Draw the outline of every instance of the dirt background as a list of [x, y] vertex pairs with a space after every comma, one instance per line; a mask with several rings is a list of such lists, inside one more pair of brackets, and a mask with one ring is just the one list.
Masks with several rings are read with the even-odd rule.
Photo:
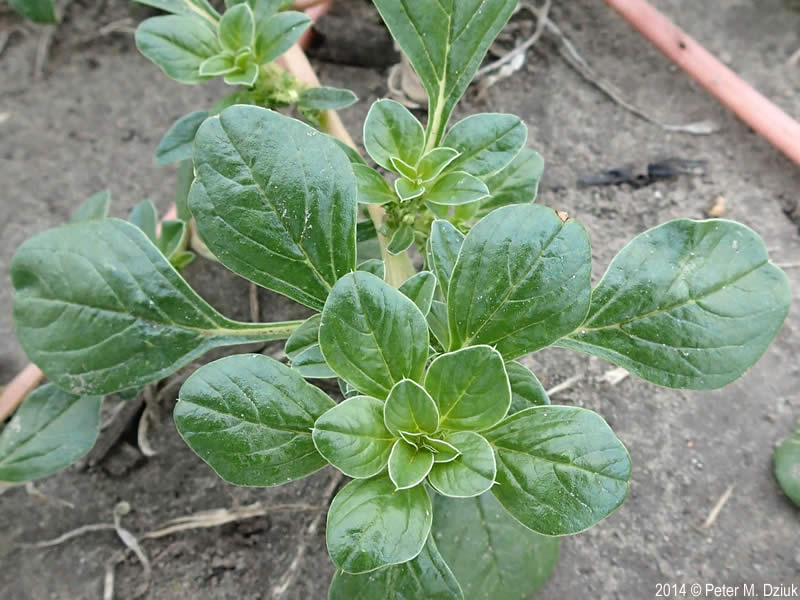
[[[635, 464], [630, 497], [620, 510], [589, 532], [564, 540], [560, 564], [537, 599], [654, 599], [657, 584], [800, 583], [800, 512], [781, 495], [771, 472], [772, 450], [800, 418], [800, 311], [800, 268], [789, 268], [795, 302], [785, 326], [760, 363], [736, 383], [713, 393], [671, 391], [628, 378], [614, 386], [600, 379], [611, 367], [602, 361], [558, 350], [541, 351], [528, 362], [549, 387], [580, 373], [580, 382], [554, 397], [554, 402], [584, 406], [604, 415], [630, 450]], [[726, 199], [726, 216], [751, 226], [764, 237], [777, 264], [800, 261], [800, 234], [781, 209], [800, 197], [800, 170], [734, 118], [638, 36], [599, 0], [555, 0], [551, 15], [593, 66], [636, 104], [671, 123], [713, 119], [722, 129], [707, 138], [669, 133], [624, 111], [569, 67], [548, 37], [538, 42], [521, 72], [491, 88], [484, 99], [467, 98], [459, 113], [493, 110], [519, 113], [530, 127], [530, 142], [548, 161], [539, 202], [568, 211], [586, 225], [593, 240], [596, 278], [628, 239], [648, 228], [677, 217], [703, 218], [703, 209], [721, 194]], [[108, 23], [131, 25], [152, 12], [119, 0], [75, 0], [56, 34], [42, 80], [31, 77], [39, 33], [13, 33], [0, 61], [0, 384], [7, 382], [27, 362], [13, 335], [8, 265], [16, 247], [30, 235], [65, 221], [73, 208], [92, 193], [109, 187], [115, 198], [113, 213], [122, 216], [141, 199], [152, 198], [163, 211], [174, 197], [175, 170], [155, 167], [152, 153], [163, 132], [180, 115], [210, 106], [223, 89], [219, 85], [184, 86], [171, 82], [136, 51], [130, 33], [97, 34]], [[17, 488], [0, 497], [0, 599], [100, 599], [105, 565], [122, 547], [111, 531], [93, 533], [48, 550], [22, 549], [18, 544], [50, 538], [87, 523], [110, 522], [114, 505], [124, 499], [134, 508], [122, 523], [137, 535], [188, 512], [252, 503], [319, 503], [332, 471], [274, 490], [239, 489], [223, 484], [179, 439], [168, 417], [150, 436], [159, 455], [148, 460], [130, 454], [130, 436], [95, 467], [74, 468], [35, 484], [41, 492], [74, 504], [72, 508], [32, 497]], [[313, 513], [277, 512], [254, 520], [142, 542], [153, 568], [149, 599], [269, 599], [269, 589], [285, 571]], [[657, 0], [653, 3], [789, 113], [800, 118], [800, 67], [786, 64], [800, 44], [800, 14], [795, 3], [779, 0]], [[708, 160], [708, 172], [646, 187], [578, 188], [578, 175], [664, 155]], [[354, 89], [363, 101], [342, 115], [356, 137], [370, 103], [386, 93], [386, 70], [317, 63], [324, 83]], [[199, 261], [186, 274], [204, 297], [232, 318], [248, 318], [247, 285], [221, 269]], [[300, 577], [286, 597], [296, 599], [324, 599], [331, 570], [321, 531], [311, 537]], [[142, 574], [137, 562], [129, 553], [116, 569], [116, 599], [133, 599]], [[261, 295], [264, 319], [302, 315], [302, 310], [265, 292]], [[735, 487], [712, 527], [700, 527], [728, 486]], [[8, 12], [0, 13], [0, 32], [8, 32], [21, 21]], [[343, 12], [362, 10], [360, 0], [341, 0]]]

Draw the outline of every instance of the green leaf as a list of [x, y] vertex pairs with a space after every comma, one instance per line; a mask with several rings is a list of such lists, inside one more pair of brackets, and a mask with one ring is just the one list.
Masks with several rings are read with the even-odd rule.
[[317, 419], [313, 431], [313, 440], [320, 454], [326, 458], [330, 463], [349, 477], [360, 479], [370, 478], [379, 473], [386, 467], [395, 438], [384, 426], [383, 409], [385, 404], [380, 400], [367, 396], [355, 396], [345, 400]]
[[478, 177], [490, 176], [499, 172], [509, 165], [525, 145], [528, 133], [525, 125], [517, 115], [491, 113], [473, 115], [457, 123], [447, 134], [443, 142], [444, 146], [453, 148], [462, 154], [451, 164], [450, 169], [464, 171]]
[[137, 227], [144, 232], [147, 237], [155, 244], [157, 240], [156, 232], [158, 221], [158, 217], [156, 209], [151, 200], [145, 200], [134, 206], [129, 216], [129, 222]]
[[395, 181], [394, 188], [396, 193], [400, 200], [404, 202], [420, 197], [425, 193], [426, 188], [421, 184], [415, 183], [404, 178], [399, 178]]
[[259, 19], [256, 25], [254, 50], [258, 63], [262, 65], [273, 61], [288, 50], [311, 24], [311, 20], [304, 13], [293, 11], [285, 11], [277, 14], [268, 19]]
[[18, 337], [28, 355], [55, 384], [76, 394], [107, 394], [145, 384], [171, 374], [214, 347], [286, 338], [297, 324], [287, 323], [269, 325], [245, 324], [226, 319], [207, 304], [190, 288], [143, 232], [131, 224], [114, 219], [61, 226], [44, 232], [26, 241], [18, 250], [11, 264], [11, 279], [15, 291], [14, 318]]
[[377, 243], [377, 232], [374, 224], [370, 219], [357, 222], [357, 241], [360, 245], [363, 242], [373, 242]]
[[492, 488], [493, 493], [508, 511], [525, 526], [540, 533], [557, 536], [578, 533], [597, 523], [619, 507], [627, 496], [631, 469], [630, 455], [602, 418], [594, 412], [570, 406], [541, 406], [524, 410], [506, 419], [484, 434], [495, 449], [497, 460], [497, 485]]
[[446, 463], [456, 459], [461, 453], [457, 448], [448, 442], [428, 436], [424, 436], [422, 442], [424, 446], [430, 449], [434, 452], [434, 463]]
[[190, 251], [179, 251], [169, 257], [170, 262], [176, 270], [180, 271], [193, 261], [197, 257], [194, 253]]
[[253, 63], [248, 63], [245, 69], [238, 69], [226, 75], [224, 78], [225, 83], [229, 85], [242, 85], [248, 87], [252, 87], [258, 78], [259, 69], [257, 65]]
[[401, 432], [415, 434], [422, 433], [433, 434], [439, 429], [439, 413], [435, 402], [421, 386], [412, 380], [402, 380], [395, 385], [390, 392], [383, 407], [384, 422], [387, 429], [395, 436], [399, 436]]
[[584, 321], [590, 301], [591, 252], [588, 237], [582, 226], [572, 219], [565, 222], [551, 209], [539, 204], [509, 206], [496, 210], [477, 224], [466, 237], [451, 278], [448, 296], [448, 311], [452, 349], [475, 344], [488, 344], [496, 347], [507, 361], [547, 346], [571, 332]]
[[164, 220], [161, 226], [161, 237], [159, 238], [157, 246], [166, 257], [172, 260], [174, 256], [185, 248], [188, 234], [188, 230], [185, 222], [178, 220]]
[[[224, 52], [208, 58], [199, 66], [199, 75], [206, 77], [212, 77], [226, 75], [237, 70], [236, 61], [236, 57], [232, 54], [228, 52]], [[197, 129], [202, 124], [202, 120], [197, 126], [194, 132], [195, 134]], [[189, 151], [189, 157], [191, 157], [191, 152], [192, 148], [190, 146]]]
[[319, 330], [321, 315], [316, 314], [304, 322], [299, 328], [294, 331], [287, 341], [284, 350], [291, 363], [292, 368], [297, 371], [305, 378], [335, 378], [336, 374], [328, 366], [323, 357], [319, 344]]
[[380, 279], [384, 279], [385, 271], [385, 263], [380, 259], [370, 259], [358, 264], [357, 270], [373, 274]]
[[428, 266], [435, 274], [444, 298], [448, 297], [449, 283], [464, 240], [464, 235], [448, 221], [442, 219], [438, 219], [433, 222], [431, 229], [430, 243], [427, 260]]
[[536, 198], [540, 181], [544, 168], [544, 161], [538, 153], [528, 148], [523, 148], [510, 164], [501, 171], [485, 180], [490, 193], [491, 197], [483, 201], [479, 214], [484, 215], [502, 206], [534, 202]]
[[192, 147], [196, 133], [201, 124], [208, 116], [208, 112], [202, 111], [197, 111], [184, 116], [174, 123], [163, 137], [155, 151], [156, 161], [160, 166], [186, 160], [192, 158]]
[[201, 18], [193, 16], [170, 15], [149, 18], [138, 26], [135, 36], [136, 45], [140, 52], [163, 70], [171, 78], [183, 83], [193, 84], [208, 79], [199, 74], [199, 67], [208, 58], [217, 54], [222, 50], [217, 40], [216, 28]]
[[443, 349], [449, 348], [450, 341], [448, 325], [447, 308], [446, 304], [442, 302], [434, 300], [431, 305], [431, 309], [426, 318], [430, 330]]
[[414, 303], [401, 293], [373, 275], [363, 272], [356, 272], [345, 276], [334, 287], [323, 311], [320, 332], [320, 344], [326, 361], [340, 377], [362, 392], [380, 398], [385, 398], [396, 383], [404, 379], [421, 380], [427, 358], [429, 341], [427, 327], [424, 317]]
[[514, 414], [528, 408], [536, 406], [541, 406], [550, 405], [550, 400], [545, 390], [534, 373], [530, 369], [515, 361], [509, 361], [505, 365], [510, 384], [512, 397], [509, 415]]
[[328, 551], [334, 564], [345, 572], [358, 574], [373, 571], [385, 566], [404, 563], [413, 559], [422, 551], [430, 530], [432, 519], [431, 502], [423, 485], [398, 491], [386, 475], [371, 479], [353, 481], [343, 488], [334, 499], [329, 509], [326, 534]]
[[332, 136], [328, 135], [329, 139], [345, 152], [352, 165], [367, 165], [366, 162], [356, 149], [351, 146]]
[[419, 76], [429, 98], [428, 149], [438, 145], [453, 109], [475, 75], [488, 48], [509, 19], [517, 4], [517, 0], [375, 0], [375, 4], [393, 36]]
[[445, 175], [436, 181], [425, 195], [425, 200], [430, 203], [444, 206], [474, 203], [489, 196], [489, 190], [484, 182], [474, 176], [462, 171], [455, 171]]
[[414, 275], [401, 285], [399, 289], [401, 292], [415, 303], [424, 316], [429, 313], [437, 283], [434, 274], [428, 271], [422, 271]]
[[459, 152], [452, 148], [440, 147], [432, 150], [423, 156], [417, 167], [417, 171], [422, 181], [426, 182], [436, 178], [450, 165], [458, 158]]
[[494, 348], [487, 346], [474, 346], [438, 356], [430, 365], [425, 378], [425, 388], [436, 402], [440, 414], [440, 429], [467, 430], [482, 430], [496, 424], [504, 418], [510, 406], [511, 394], [502, 356]]
[[199, 16], [215, 26], [220, 16], [214, 7], [206, 0], [133, 0], [137, 3], [153, 7], [174, 14], [188, 16]]
[[800, 507], [800, 428], [794, 434], [783, 441], [776, 451], [774, 459], [775, 467], [775, 474], [778, 481], [785, 494], [796, 504]]
[[53, 0], [9, 0], [9, 4], [20, 14], [27, 19], [37, 24], [50, 25], [59, 23], [56, 14]]
[[602, 357], [653, 383], [674, 388], [715, 389], [734, 381], [759, 359], [782, 326], [790, 306], [790, 290], [785, 272], [770, 263], [765, 244], [756, 233], [743, 225], [723, 220], [698, 221], [675, 220], [636, 236], [614, 259], [592, 295], [591, 309], [585, 322], [558, 345]]
[[93, 195], [85, 201], [72, 213], [70, 221], [76, 223], [94, 220], [101, 220], [108, 217], [111, 200], [111, 195], [108, 190], [104, 190]]
[[184, 441], [224, 480], [237, 485], [263, 487], [280, 485], [306, 476], [326, 466], [327, 462], [316, 450], [311, 433], [315, 420], [336, 405], [325, 393], [305, 382], [299, 374], [286, 366], [263, 355], [251, 354], [226, 357], [202, 367], [190, 376], [181, 388], [174, 414], [177, 429]]
[[425, 142], [425, 133], [423, 127], [410, 111], [402, 105], [392, 100], [379, 100], [372, 105], [364, 125], [364, 145], [367, 152], [377, 164], [389, 170], [394, 170], [391, 160], [394, 157], [399, 158], [409, 165], [416, 165], [422, 155]]
[[354, 104], [358, 101], [358, 97], [351, 90], [328, 87], [313, 87], [305, 90], [301, 93], [297, 103], [299, 107], [306, 109], [322, 111], [329, 110], [338, 110], [346, 108]]
[[235, 53], [244, 48], [253, 48], [255, 39], [255, 26], [254, 17], [251, 7], [246, 3], [241, 3], [227, 9], [220, 20], [218, 31], [218, 39], [221, 47], [231, 53]]
[[365, 204], [386, 204], [395, 201], [396, 197], [392, 189], [380, 173], [366, 165], [354, 164], [352, 166], [356, 178], [358, 189], [358, 202]]
[[399, 174], [413, 183], [416, 182], [417, 176], [416, 168], [408, 164], [404, 161], [396, 157], [391, 157], [392, 170]]
[[103, 396], [81, 396], [70, 394], [50, 383], [35, 390], [25, 399], [9, 422], [0, 432], [0, 482], [20, 483], [47, 476], [68, 466], [84, 456], [94, 445], [99, 433], [99, 417]]
[[417, 557], [410, 561], [378, 570], [367, 574], [353, 575], [339, 570], [335, 573], [329, 591], [328, 600], [373, 600], [377, 599], [396, 600], [465, 600], [460, 587], [447, 564], [441, 556], [432, 537], [429, 536], [423, 549]]
[[243, 277], [281, 293], [316, 310], [321, 310], [332, 286], [341, 277], [355, 268], [356, 252], [356, 183], [347, 157], [330, 139], [302, 123], [262, 108], [251, 106], [233, 106], [203, 123], [195, 139], [195, 164], [197, 176], [190, 195], [190, 204], [201, 237], [222, 263]]
[[468, 499], [454, 499], [438, 495], [434, 497], [434, 518], [432, 534], [444, 559], [449, 563], [468, 600], [529, 600], [547, 581], [558, 560], [560, 541], [556, 538], [541, 535], [531, 531], [513, 519], [489, 492], [476, 498]]
[[180, 220], [188, 223], [193, 218], [188, 207], [188, 195], [194, 179], [194, 168], [192, 160], [186, 160], [181, 163], [178, 169], [176, 191], [176, 205], [177, 215]]
[[419, 448], [399, 438], [393, 446], [388, 463], [388, 473], [391, 480], [395, 485], [397, 490], [409, 489], [421, 483], [427, 476], [434, 464], [434, 455], [428, 448]]
[[414, 229], [410, 226], [406, 225], [402, 225], [399, 229], [394, 232], [388, 244], [386, 249], [389, 254], [396, 255], [404, 253], [414, 242], [415, 236]]
[[471, 431], [460, 431], [448, 434], [443, 440], [455, 447], [461, 454], [454, 459], [446, 462], [437, 462], [432, 469], [428, 478], [431, 485], [441, 494], [452, 497], [463, 498], [468, 498], [481, 495], [494, 486], [497, 470], [494, 453], [489, 443], [483, 436]]

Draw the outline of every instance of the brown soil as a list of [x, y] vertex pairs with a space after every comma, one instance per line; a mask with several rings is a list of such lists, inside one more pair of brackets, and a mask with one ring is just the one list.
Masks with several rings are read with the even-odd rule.
[[[579, 373], [582, 380], [554, 398], [555, 402], [590, 407], [605, 416], [632, 452], [634, 471], [631, 495], [621, 509], [590, 532], [564, 540], [561, 562], [537, 599], [654, 599], [658, 584], [792, 583], [800, 580], [800, 513], [781, 493], [771, 473], [771, 451], [800, 418], [800, 318], [796, 301], [784, 328], [761, 362], [738, 382], [713, 393], [664, 390], [629, 377], [615, 386], [600, 381], [608, 363], [556, 349], [539, 352], [528, 361], [549, 387]], [[668, 133], [627, 113], [575, 73], [546, 38], [538, 43], [521, 72], [491, 88], [485, 100], [467, 99], [460, 114], [489, 110], [519, 113], [530, 127], [530, 145], [542, 153], [548, 163], [539, 201], [570, 213], [586, 225], [594, 242], [595, 277], [633, 235], [674, 217], [698, 218], [719, 195], [726, 197], [727, 217], [747, 224], [763, 235], [777, 264], [800, 261], [800, 234], [781, 209], [798, 198], [800, 170], [718, 105], [597, 0], [555, 1], [552, 16], [599, 73], [613, 81], [627, 98], [670, 123], [714, 119], [722, 130], [706, 138]], [[139, 200], [151, 197], [163, 211], [172, 199], [175, 170], [155, 167], [151, 153], [164, 131], [180, 115], [210, 106], [223, 88], [217, 85], [190, 87], [171, 83], [136, 51], [129, 33], [93, 37], [104, 24], [123, 18], [142, 19], [149, 10], [118, 0], [75, 0], [57, 33], [42, 80], [30, 78], [39, 30], [23, 37], [15, 32], [0, 60], [0, 270], [5, 278], [14, 249], [31, 234], [63, 222], [75, 206], [92, 193], [108, 186], [115, 196], [114, 213], [122, 216]], [[41, 492], [71, 502], [75, 508], [44, 502], [16, 488], [0, 496], [0, 598], [16, 600], [101, 598], [105, 563], [122, 547], [112, 532], [93, 533], [51, 549], [20, 549], [19, 544], [50, 538], [87, 523], [110, 522], [114, 505], [124, 499], [134, 508], [123, 524], [134, 533], [149, 531], [169, 519], [200, 510], [250, 503], [319, 503], [332, 471], [274, 490], [237, 489], [221, 482], [179, 439], [168, 417], [150, 436], [158, 456], [136, 461], [118, 447], [95, 468], [74, 468], [35, 484]], [[142, 543], [153, 564], [150, 599], [269, 599], [269, 589], [285, 571], [313, 513], [280, 513], [214, 529], [192, 531]], [[800, 117], [800, 66], [789, 67], [786, 60], [800, 45], [800, 15], [784, 0], [732, 0], [722, 3], [658, 0], [653, 3], [794, 117]], [[578, 188], [578, 175], [665, 156], [708, 160], [708, 172], [644, 187]], [[385, 71], [318, 63], [320, 77], [327, 84], [355, 89], [363, 101], [342, 115], [356, 136], [370, 103], [387, 92]], [[218, 267], [198, 261], [186, 276], [213, 304], [232, 317], [248, 318], [247, 285]], [[322, 531], [311, 537], [300, 577], [287, 598], [324, 599], [331, 571]], [[27, 361], [13, 335], [8, 279], [0, 288], [0, 382], [7, 382]], [[116, 599], [133, 599], [142, 572], [131, 554], [117, 567]], [[263, 318], [278, 319], [303, 313], [272, 294], [261, 293]], [[734, 490], [712, 527], [700, 528], [713, 506], [731, 484]], [[20, 23], [14, 15], [0, 13], [0, 32]], [[789, 268], [796, 300], [800, 291], [800, 268]], [[357, 0], [341, 0], [346, 11]]]

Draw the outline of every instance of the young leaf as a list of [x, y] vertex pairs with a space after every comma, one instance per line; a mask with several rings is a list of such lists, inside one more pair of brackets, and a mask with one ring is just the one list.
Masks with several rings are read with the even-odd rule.
[[425, 200], [430, 203], [444, 206], [474, 203], [489, 196], [489, 191], [485, 183], [476, 177], [463, 171], [455, 171], [445, 175], [435, 182], [425, 196]]
[[108, 190], [104, 190], [93, 195], [85, 201], [72, 213], [70, 222], [77, 223], [94, 220], [101, 220], [108, 217], [111, 200], [111, 195]]
[[161, 236], [158, 240], [157, 246], [166, 257], [172, 261], [176, 254], [185, 248], [188, 232], [186, 222], [178, 220], [166, 220], [162, 222], [161, 231]]
[[557, 536], [578, 533], [597, 523], [621, 505], [627, 495], [631, 469], [630, 455], [602, 418], [594, 412], [570, 406], [541, 406], [524, 410], [506, 419], [484, 434], [495, 450], [497, 459], [497, 485], [492, 488], [493, 493], [508, 511], [525, 526], [540, 533]]
[[345, 276], [336, 284], [324, 307], [320, 331], [320, 343], [324, 357], [332, 369], [343, 379], [362, 392], [380, 398], [386, 398], [391, 388], [402, 379], [421, 380], [427, 358], [429, 341], [427, 325], [423, 316], [415, 304], [401, 293], [373, 275], [363, 272], [356, 272]]
[[459, 152], [452, 148], [444, 147], [440, 147], [432, 150], [423, 156], [417, 167], [418, 173], [423, 182], [427, 182], [436, 178], [459, 156]]
[[178, 169], [177, 176], [176, 195], [175, 202], [178, 219], [188, 223], [193, 218], [188, 207], [188, 197], [190, 189], [194, 179], [194, 168], [192, 160], [184, 160], [180, 165]]
[[357, 574], [373, 571], [385, 566], [404, 563], [413, 559], [422, 551], [428, 536], [432, 520], [430, 499], [423, 485], [398, 491], [390, 479], [384, 475], [370, 479], [353, 481], [343, 488], [334, 499], [329, 509], [326, 535], [328, 551], [334, 564], [345, 572]]
[[383, 407], [384, 422], [387, 429], [395, 436], [399, 436], [401, 431], [405, 433], [418, 434], [422, 433], [433, 434], [439, 429], [439, 413], [435, 402], [421, 386], [412, 380], [404, 380], [397, 383], [390, 392]]
[[156, 232], [158, 221], [158, 217], [156, 209], [151, 200], [145, 200], [134, 206], [129, 216], [129, 222], [142, 230], [153, 243], [157, 242]]
[[436, 279], [432, 272], [427, 271], [423, 271], [414, 275], [401, 285], [399, 289], [401, 292], [415, 303], [423, 315], [427, 315], [430, 310], [436, 286]]
[[182, 117], [171, 126], [160, 142], [155, 153], [157, 165], [165, 165], [189, 159], [192, 157], [192, 148], [196, 132], [204, 120], [208, 117], [208, 112], [198, 110]]
[[392, 170], [394, 171], [411, 182], [415, 182], [417, 178], [417, 173], [416, 168], [408, 164], [404, 161], [396, 157], [391, 157]]
[[364, 145], [367, 152], [377, 164], [388, 170], [394, 170], [391, 160], [394, 157], [399, 158], [409, 165], [416, 165], [422, 155], [425, 142], [425, 133], [423, 127], [410, 111], [400, 104], [392, 100], [379, 100], [373, 104], [369, 112], [364, 125]]
[[198, 16], [215, 26], [220, 16], [214, 7], [206, 0], [133, 0], [137, 3], [149, 6], [171, 13], [178, 15], [191, 16]]
[[184, 441], [224, 480], [237, 485], [263, 487], [280, 485], [306, 476], [324, 467], [328, 462], [316, 451], [311, 434], [315, 420], [337, 405], [323, 392], [307, 383], [295, 371], [266, 356], [252, 354], [227, 357], [202, 367], [190, 376], [181, 388], [174, 414], [177, 429]]
[[796, 505], [800, 506], [800, 428], [794, 434], [783, 441], [776, 451], [774, 459], [775, 467], [775, 475], [783, 491]]
[[301, 108], [320, 111], [331, 110], [338, 110], [349, 107], [358, 101], [358, 98], [351, 90], [328, 87], [313, 87], [305, 90], [301, 93], [297, 105]]
[[419, 555], [411, 561], [388, 567], [366, 574], [354, 575], [337, 570], [331, 583], [327, 600], [366, 600], [385, 599], [408, 600], [416, 599], [435, 600], [464, 600], [463, 593], [450, 568], [441, 556], [434, 542], [433, 537], [429, 535], [426, 543]]
[[431, 485], [441, 494], [452, 497], [463, 498], [468, 498], [481, 495], [494, 486], [497, 470], [494, 453], [490, 444], [483, 436], [471, 431], [452, 432], [444, 437], [444, 441], [456, 448], [460, 454], [454, 459], [446, 462], [437, 462], [432, 469], [428, 478]]
[[391, 480], [395, 485], [397, 490], [409, 489], [421, 483], [427, 476], [434, 464], [434, 455], [429, 449], [416, 447], [399, 438], [393, 446], [388, 463], [388, 473]]
[[226, 75], [224, 78], [225, 83], [229, 85], [240, 85], [248, 87], [252, 87], [255, 83], [258, 77], [258, 66], [253, 63], [248, 63], [244, 69], [237, 68], [236, 70]]
[[[226, 51], [210, 57], [200, 64], [198, 73], [202, 76], [207, 77], [213, 77], [230, 74], [237, 70], [236, 61], [236, 57], [231, 53]], [[189, 148], [189, 157], [191, 157], [191, 148]], [[198, 129], [202, 122], [197, 124]]]
[[438, 219], [433, 222], [431, 229], [430, 243], [427, 260], [428, 266], [435, 274], [444, 298], [448, 297], [449, 284], [451, 276], [464, 240], [464, 235], [448, 221], [442, 219]]
[[380, 279], [384, 279], [385, 273], [385, 263], [380, 259], [370, 259], [358, 264], [357, 270], [370, 273]]
[[222, 263], [244, 277], [320, 311], [333, 284], [356, 267], [356, 183], [347, 157], [330, 139], [298, 121], [259, 107], [233, 106], [205, 122], [198, 131], [195, 142], [195, 164], [197, 175], [189, 200], [201, 237]]
[[442, 556], [450, 566], [469, 600], [528, 600], [545, 584], [558, 560], [560, 541], [556, 538], [541, 535], [531, 531], [512, 518], [490, 492], [476, 498], [468, 499], [454, 499], [439, 495], [434, 496], [434, 516], [432, 532]]
[[602, 357], [653, 383], [673, 388], [714, 389], [723, 386], [739, 377], [760, 358], [781, 327], [788, 313], [791, 295], [785, 272], [770, 263], [765, 244], [756, 233], [743, 225], [723, 220], [698, 221], [675, 220], [635, 237], [614, 259], [592, 295], [591, 309], [585, 322], [558, 345]]
[[25, 399], [9, 422], [0, 432], [0, 482], [20, 483], [47, 476], [68, 466], [83, 456], [93, 447], [99, 433], [99, 419], [103, 396], [80, 396], [67, 393], [50, 383], [35, 390]]
[[401, 177], [396, 180], [394, 185], [395, 191], [400, 200], [404, 202], [420, 197], [425, 193], [426, 189], [422, 184], [418, 184]]
[[252, 10], [249, 5], [245, 2], [236, 5], [227, 9], [220, 20], [218, 31], [218, 37], [220, 45], [223, 49], [231, 53], [235, 53], [244, 48], [252, 48], [254, 44], [255, 28], [254, 16]]
[[321, 315], [316, 314], [304, 322], [299, 328], [294, 331], [287, 341], [284, 350], [291, 363], [292, 368], [297, 371], [305, 378], [335, 378], [336, 374], [328, 366], [323, 357], [319, 344], [319, 330]]
[[355, 396], [345, 400], [318, 418], [313, 428], [313, 440], [318, 450], [330, 463], [349, 477], [357, 479], [368, 478], [380, 473], [386, 466], [396, 437], [385, 428], [383, 414], [383, 401], [367, 396]]
[[528, 368], [516, 361], [509, 361], [505, 365], [510, 384], [512, 397], [509, 415], [514, 414], [528, 408], [539, 406], [550, 405], [550, 400], [545, 390], [534, 373]]
[[216, 33], [216, 28], [201, 18], [193, 16], [170, 15], [149, 18], [138, 26], [135, 36], [136, 45], [140, 52], [163, 70], [166, 75], [182, 83], [194, 84], [207, 79], [199, 74], [199, 67], [208, 58], [221, 52]]
[[14, 318], [18, 337], [28, 355], [55, 384], [76, 394], [107, 394], [145, 384], [171, 374], [214, 347], [286, 338], [297, 324], [286, 323], [269, 326], [238, 323], [220, 315], [194, 292], [140, 229], [117, 218], [63, 226], [43, 232], [25, 242], [18, 250], [11, 264], [11, 279], [15, 291]]
[[544, 168], [544, 161], [538, 153], [528, 148], [523, 148], [510, 164], [501, 171], [485, 180], [491, 195], [488, 199], [484, 200], [479, 210], [479, 214], [485, 215], [502, 206], [534, 202], [536, 198], [539, 184]]
[[53, 0], [9, 0], [9, 4], [20, 14], [27, 19], [35, 23], [45, 25], [53, 25], [58, 23], [58, 17], [56, 16], [55, 7]]
[[547, 346], [571, 332], [583, 322], [590, 302], [591, 251], [587, 234], [581, 225], [570, 219], [565, 222], [550, 208], [534, 204], [503, 207], [480, 221], [466, 236], [451, 278], [448, 296], [448, 312], [452, 349], [475, 344], [493, 345], [507, 361]]
[[430, 311], [426, 317], [430, 330], [443, 349], [449, 348], [450, 343], [447, 312], [447, 307], [445, 303], [434, 300], [431, 305]]
[[511, 394], [502, 356], [495, 349], [488, 346], [474, 346], [438, 356], [429, 366], [425, 379], [425, 388], [438, 405], [441, 429], [464, 430], [479, 430], [488, 428], [502, 420], [508, 411], [511, 400]]
[[311, 24], [309, 17], [303, 13], [294, 11], [285, 11], [277, 14], [268, 19], [259, 18], [256, 25], [254, 52], [258, 63], [262, 65], [273, 61], [286, 52], [299, 38], [302, 34]]
[[488, 48], [506, 23], [517, 5], [518, 0], [390, 0], [375, 0], [375, 4], [389, 29], [419, 76], [429, 98], [428, 146], [432, 148], [438, 145], [453, 109], [473, 78]]
[[358, 201], [363, 204], [385, 204], [395, 201], [396, 197], [392, 189], [380, 173], [366, 165], [354, 164], [352, 167], [356, 178], [358, 189]]
[[473, 115], [457, 123], [446, 135], [442, 145], [455, 149], [462, 154], [450, 165], [451, 169], [464, 171], [474, 176], [481, 177], [489, 176], [499, 172], [511, 163], [525, 145], [528, 133], [525, 124], [515, 115], [491, 113]]
[[414, 243], [415, 236], [413, 228], [407, 225], [402, 225], [392, 236], [386, 249], [389, 254], [396, 255], [403, 253]]
[[456, 447], [451, 444], [440, 439], [425, 436], [422, 442], [423, 445], [431, 450], [434, 454], [434, 463], [446, 463], [456, 459], [461, 453]]

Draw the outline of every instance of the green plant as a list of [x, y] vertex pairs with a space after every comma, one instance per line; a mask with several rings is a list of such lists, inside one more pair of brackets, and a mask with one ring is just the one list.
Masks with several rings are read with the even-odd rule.
[[32, 22], [37, 24], [48, 25], [53, 25], [58, 23], [60, 19], [53, 0], [9, 0], [9, 4], [21, 15]]
[[[599, 284], [591, 289], [591, 244], [583, 227], [565, 214], [533, 203], [542, 167], [540, 156], [524, 148], [527, 130], [516, 116], [475, 115], [448, 129], [451, 114], [489, 46], [511, 14], [516, 0], [375, 0], [384, 20], [421, 78], [430, 98], [427, 129], [398, 104], [379, 100], [365, 123], [365, 148], [378, 165], [395, 174], [391, 183], [354, 153], [306, 124], [258, 106], [234, 105], [201, 122], [193, 135], [193, 176], [188, 206], [200, 237], [220, 262], [241, 276], [307, 306], [315, 314], [303, 322], [248, 324], [225, 319], [195, 294], [145, 233], [124, 221], [105, 219], [68, 225], [38, 235], [21, 246], [11, 266], [17, 334], [25, 350], [57, 387], [77, 396], [99, 396], [140, 386], [176, 371], [213, 347], [284, 338], [291, 367], [257, 353], [228, 357], [199, 368], [182, 386], [173, 417], [186, 443], [226, 481], [245, 486], [275, 486], [307, 476], [330, 464], [353, 479], [337, 495], [328, 511], [327, 546], [337, 571], [330, 589], [330, 598], [527, 598], [544, 582], [558, 555], [558, 537], [584, 531], [619, 507], [627, 495], [632, 463], [625, 447], [599, 414], [576, 407], [552, 405], [534, 373], [514, 359], [554, 345], [600, 356], [659, 386], [716, 389], [736, 379], [762, 355], [788, 315], [789, 293], [786, 274], [770, 263], [762, 240], [747, 227], [728, 221], [672, 221], [635, 237], [614, 259]], [[387, 211], [374, 230], [389, 240], [381, 261], [361, 261], [358, 252], [359, 204], [381, 204]], [[424, 255], [426, 269], [409, 277], [397, 272], [411, 263], [395, 261], [415, 242]], [[308, 380], [337, 377], [345, 400], [338, 404]]]
[[776, 450], [774, 460], [775, 475], [781, 487], [786, 495], [796, 504], [800, 507], [800, 428], [798, 428], [793, 435], [789, 436], [780, 444]]

